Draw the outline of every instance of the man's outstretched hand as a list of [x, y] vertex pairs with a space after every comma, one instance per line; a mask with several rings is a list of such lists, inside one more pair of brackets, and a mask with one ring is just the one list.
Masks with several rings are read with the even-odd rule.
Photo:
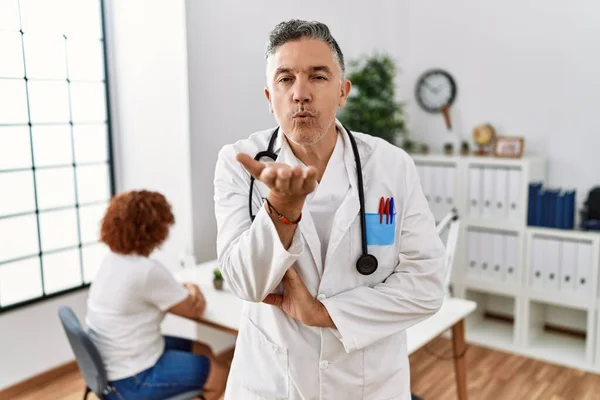
[[311, 166], [304, 170], [299, 166], [292, 167], [283, 163], [271, 162], [267, 163], [255, 160], [247, 154], [239, 153], [236, 158], [242, 165], [255, 179], [264, 183], [271, 191], [271, 195], [275, 196], [278, 202], [291, 203], [298, 201], [304, 201], [307, 195], [313, 191], [317, 185], [317, 172], [315, 168]]

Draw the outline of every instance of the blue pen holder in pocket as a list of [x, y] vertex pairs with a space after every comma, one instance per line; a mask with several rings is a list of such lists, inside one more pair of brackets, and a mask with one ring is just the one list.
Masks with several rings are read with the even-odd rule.
[[385, 214], [381, 223], [380, 222], [380, 214], [376, 213], [365, 213], [367, 245], [378, 245], [382, 246], [391, 245], [395, 242], [396, 219], [394, 214], [393, 222], [388, 221], [387, 225], [386, 223]]

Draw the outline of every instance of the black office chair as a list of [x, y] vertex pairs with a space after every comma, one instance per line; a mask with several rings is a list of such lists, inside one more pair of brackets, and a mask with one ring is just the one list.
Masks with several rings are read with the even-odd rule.
[[[93, 392], [99, 399], [104, 400], [106, 396], [111, 390], [104, 365], [99, 352], [87, 334], [81, 327], [79, 320], [70, 307], [66, 306], [62, 306], [59, 310], [59, 316], [74, 354], [80, 371], [86, 384], [84, 396], [84, 400], [86, 400], [89, 393]], [[171, 397], [164, 400], [188, 400], [195, 397], [202, 397], [202, 390], [195, 390]]]

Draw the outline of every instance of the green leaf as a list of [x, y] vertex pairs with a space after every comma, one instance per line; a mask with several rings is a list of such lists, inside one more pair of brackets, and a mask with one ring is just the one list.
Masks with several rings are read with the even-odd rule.
[[406, 130], [404, 116], [404, 104], [397, 102], [395, 98], [395, 88], [394, 79], [397, 71], [395, 63], [388, 54], [375, 54], [350, 61], [348, 79], [352, 82], [353, 88], [344, 108], [340, 110], [338, 117], [341, 122], [352, 130], [369, 134], [383, 139], [395, 145], [397, 135], [406, 135]]

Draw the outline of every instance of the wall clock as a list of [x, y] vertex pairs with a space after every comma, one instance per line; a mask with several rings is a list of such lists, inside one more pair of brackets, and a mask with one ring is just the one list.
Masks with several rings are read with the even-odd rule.
[[432, 69], [425, 72], [418, 78], [415, 90], [415, 94], [417, 101], [421, 108], [430, 113], [443, 113], [448, 130], [452, 128], [450, 117], [450, 108], [456, 99], [457, 89], [455, 81], [449, 73], [440, 69]]

